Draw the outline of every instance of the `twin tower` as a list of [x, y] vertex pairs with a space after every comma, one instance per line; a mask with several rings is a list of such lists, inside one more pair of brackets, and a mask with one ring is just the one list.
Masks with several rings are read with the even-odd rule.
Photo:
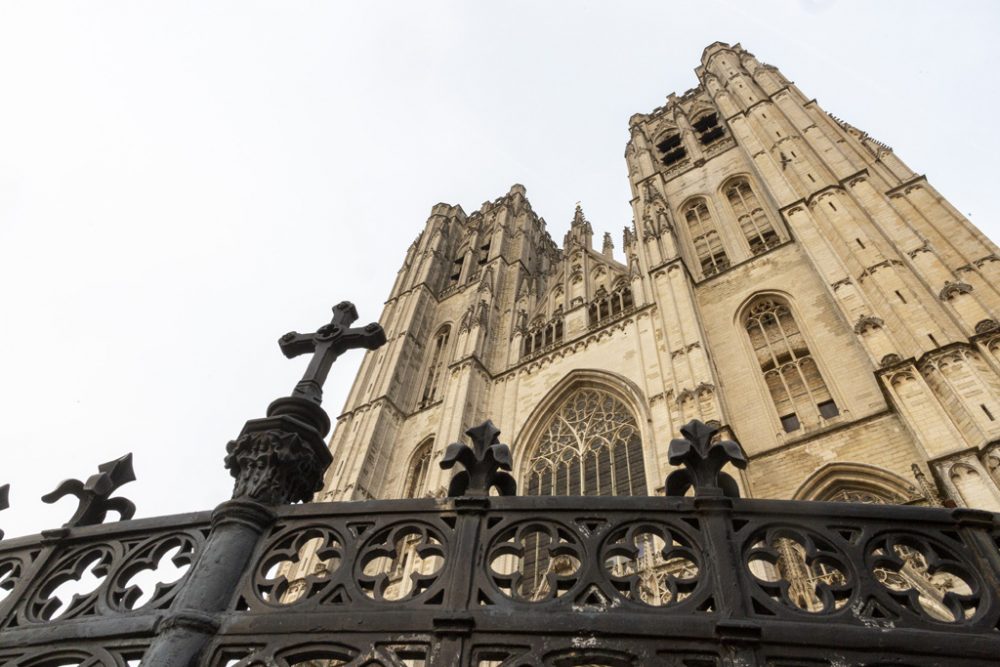
[[585, 495], [662, 494], [669, 441], [690, 418], [720, 423], [724, 435], [739, 440], [751, 462], [739, 480], [743, 496], [968, 506], [1000, 511], [1000, 256], [991, 242], [887, 146], [825, 111], [779, 72], [740, 47], [717, 42], [705, 49], [696, 72], [700, 85], [631, 120], [625, 157], [632, 194], [633, 222], [625, 228], [619, 254], [608, 234], [595, 246], [591, 226], [579, 206], [561, 246], [552, 239], [519, 185], [470, 214], [457, 205], [438, 204], [407, 253], [381, 317], [389, 343], [367, 353], [330, 443], [334, 458], [323, 500], [442, 496], [449, 475], [437, 467], [444, 448], [486, 417], [495, 422], [512, 448], [520, 494]]

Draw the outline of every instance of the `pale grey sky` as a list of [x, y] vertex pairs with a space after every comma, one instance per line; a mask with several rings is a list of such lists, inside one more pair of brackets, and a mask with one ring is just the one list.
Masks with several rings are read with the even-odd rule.
[[[133, 450], [138, 481], [123, 488], [142, 516], [210, 508], [228, 497], [232, 484], [222, 464], [226, 442], [296, 382], [306, 362], [282, 358], [275, 340], [287, 330], [311, 331], [329, 319], [329, 308], [343, 298], [355, 301], [364, 323], [377, 318], [406, 249], [437, 201], [459, 203], [470, 212], [519, 181], [559, 242], [580, 199], [598, 234], [611, 230], [619, 248], [621, 228], [630, 221], [624, 153], [629, 117], [697, 84], [693, 71], [704, 47], [715, 40], [737, 42], [778, 68], [825, 108], [885, 142], [994, 239], [1000, 238], [1000, 221], [992, 167], [1000, 148], [992, 117], [1000, 87], [995, 70], [1000, 4], [992, 2], [613, 2], [140, 2], [6, 2], [0, 3], [0, 442], [3, 454], [0, 482], [10, 481], [12, 508], [0, 514], [0, 525], [10, 536], [58, 526], [73, 512], [70, 499], [48, 507], [37, 499], [65, 477], [89, 477], [100, 463]], [[338, 362], [328, 383], [326, 407], [333, 417], [339, 412], [362, 353]]]

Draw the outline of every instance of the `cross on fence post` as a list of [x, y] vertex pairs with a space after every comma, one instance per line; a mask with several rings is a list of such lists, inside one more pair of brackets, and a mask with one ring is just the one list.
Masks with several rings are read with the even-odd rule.
[[331, 455], [323, 439], [330, 429], [330, 419], [321, 406], [323, 384], [335, 360], [349, 349], [362, 348], [373, 350], [387, 342], [381, 325], [373, 323], [361, 328], [349, 328], [358, 316], [353, 304], [346, 301], [334, 306], [332, 321], [311, 334], [287, 333], [279, 339], [279, 348], [288, 359], [307, 353], [313, 354], [307, 369], [290, 396], [279, 398], [270, 404], [265, 418], [248, 421], [237, 439], [227, 445], [226, 465], [236, 480], [233, 497], [251, 499], [269, 506], [310, 500], [315, 492], [322, 488], [323, 475], [331, 460]]
[[363, 327], [349, 328], [350, 324], [357, 320], [358, 315], [352, 303], [344, 301], [334, 307], [332, 321], [311, 334], [300, 334], [293, 331], [286, 334], [279, 340], [280, 349], [287, 358], [291, 358], [312, 352], [313, 356], [305, 373], [292, 392], [292, 396], [305, 398], [319, 404], [322, 399], [322, 388], [333, 363], [341, 354], [350, 349], [363, 348], [370, 350], [378, 348], [386, 342], [385, 333], [379, 324], [371, 323]]

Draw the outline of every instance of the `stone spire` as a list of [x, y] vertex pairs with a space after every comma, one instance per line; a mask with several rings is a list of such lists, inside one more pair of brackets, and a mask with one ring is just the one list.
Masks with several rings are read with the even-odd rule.
[[613, 259], [613, 251], [614, 247], [611, 235], [605, 231], [603, 239], [602, 251], [602, 255], [608, 259]]
[[585, 217], [580, 203], [577, 202], [571, 227], [564, 240], [564, 248], [569, 249], [571, 245], [578, 244], [587, 249], [592, 248], [592, 240], [593, 232], [590, 224]]

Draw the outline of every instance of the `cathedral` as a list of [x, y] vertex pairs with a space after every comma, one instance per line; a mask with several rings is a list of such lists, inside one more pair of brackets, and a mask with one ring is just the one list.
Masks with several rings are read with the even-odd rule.
[[330, 442], [333, 458], [321, 500], [442, 496], [451, 474], [438, 466], [445, 448], [472, 426], [491, 418], [510, 445], [519, 495], [662, 495], [669, 442], [691, 418], [718, 425], [723, 436], [740, 442], [750, 462], [737, 481], [744, 497], [956, 506], [1000, 510], [1000, 258], [997, 247], [886, 145], [826, 111], [774, 68], [737, 45], [716, 42], [703, 51], [695, 89], [669, 96], [663, 106], [631, 117], [625, 154], [634, 219], [623, 230], [619, 251], [608, 233], [595, 244], [591, 225], [579, 204], [561, 244], [551, 237], [520, 184], [469, 214], [458, 204], [438, 203], [406, 254], [381, 318], [389, 343], [366, 355]]

